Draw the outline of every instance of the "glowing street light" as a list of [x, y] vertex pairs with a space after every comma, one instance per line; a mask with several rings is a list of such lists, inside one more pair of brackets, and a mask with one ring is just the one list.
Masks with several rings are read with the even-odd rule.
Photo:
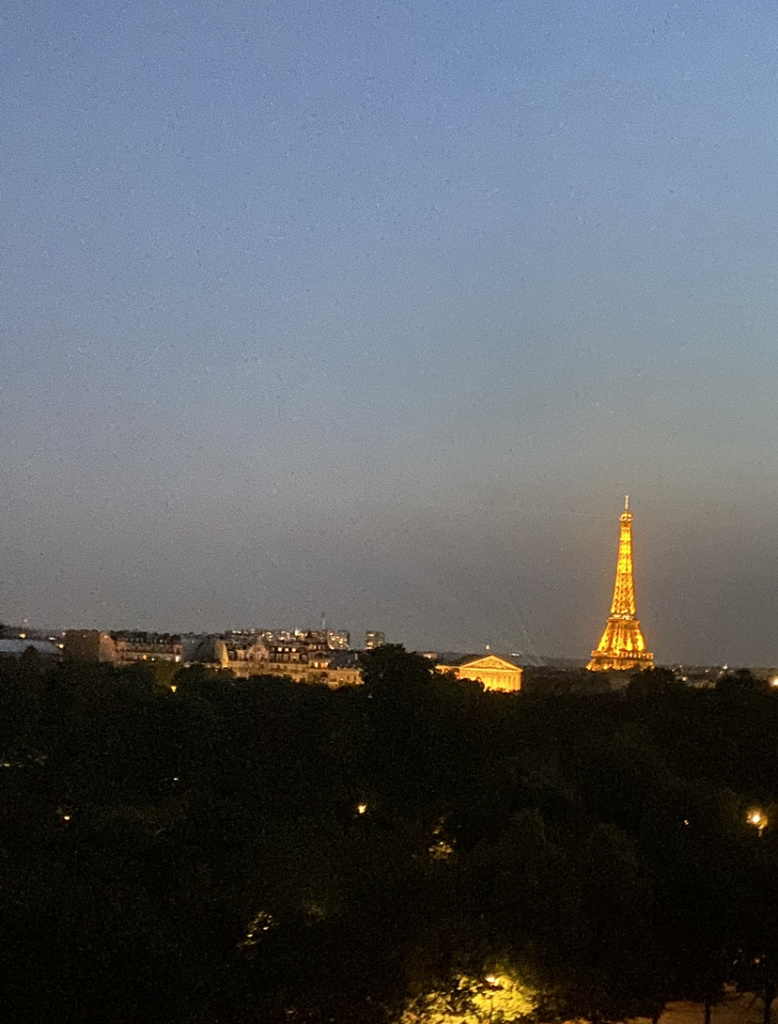
[[485, 982], [489, 989], [490, 1006], [489, 1011], [489, 1024], [492, 1022], [494, 1007], [494, 1000], [495, 992], [503, 990], [500, 977], [490, 974], [485, 977]]
[[752, 808], [747, 813], [746, 819], [748, 824], [755, 828], [760, 835], [767, 826], [768, 824], [768, 820], [767, 816], [763, 810], [759, 808]]

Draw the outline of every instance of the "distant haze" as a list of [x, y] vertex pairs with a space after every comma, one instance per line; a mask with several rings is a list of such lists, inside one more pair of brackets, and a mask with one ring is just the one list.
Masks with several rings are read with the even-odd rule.
[[4, 111], [1, 413], [4, 463], [0, 493], [0, 621], [207, 631], [242, 626], [316, 626], [321, 613], [359, 640], [368, 627], [413, 647], [587, 656], [603, 629], [610, 600], [623, 495], [632, 496], [638, 612], [658, 661], [778, 665], [778, 447], [774, 412], [778, 374], [778, 147], [775, 143], [777, 10], [772, 6], [549, 2], [247, 3], [172, 6], [158, 2], [31, 5], [12, 0], [5, 11], [0, 74]]

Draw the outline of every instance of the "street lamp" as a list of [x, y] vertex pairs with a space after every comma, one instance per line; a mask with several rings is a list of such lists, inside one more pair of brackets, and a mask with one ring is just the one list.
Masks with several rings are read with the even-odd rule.
[[497, 976], [491, 974], [486, 976], [484, 980], [489, 990], [490, 1006], [488, 1022], [492, 1024], [494, 1003], [494, 996], [496, 991], [500, 991], [504, 988], [501, 983], [501, 979]]
[[747, 812], [746, 819], [747, 823], [756, 829], [760, 835], [768, 824], [768, 819], [766, 813], [761, 808], [752, 808]]

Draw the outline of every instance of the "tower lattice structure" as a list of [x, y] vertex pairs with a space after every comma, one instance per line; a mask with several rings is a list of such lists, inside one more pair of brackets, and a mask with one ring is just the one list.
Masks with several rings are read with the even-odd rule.
[[588, 669], [596, 671], [625, 670], [653, 667], [653, 654], [647, 651], [645, 642], [636, 613], [633, 571], [632, 546], [632, 526], [633, 516], [629, 509], [629, 500], [627, 496], [624, 509], [620, 517], [620, 536], [613, 599], [605, 630], [596, 649], [592, 651]]

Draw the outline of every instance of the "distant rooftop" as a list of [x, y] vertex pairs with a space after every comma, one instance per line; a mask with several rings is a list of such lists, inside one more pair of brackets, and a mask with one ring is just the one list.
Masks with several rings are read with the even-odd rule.
[[20, 657], [27, 649], [31, 648], [41, 655], [52, 657], [61, 657], [62, 653], [61, 649], [54, 644], [46, 641], [16, 638], [14, 639], [0, 639], [0, 656], [13, 656]]

